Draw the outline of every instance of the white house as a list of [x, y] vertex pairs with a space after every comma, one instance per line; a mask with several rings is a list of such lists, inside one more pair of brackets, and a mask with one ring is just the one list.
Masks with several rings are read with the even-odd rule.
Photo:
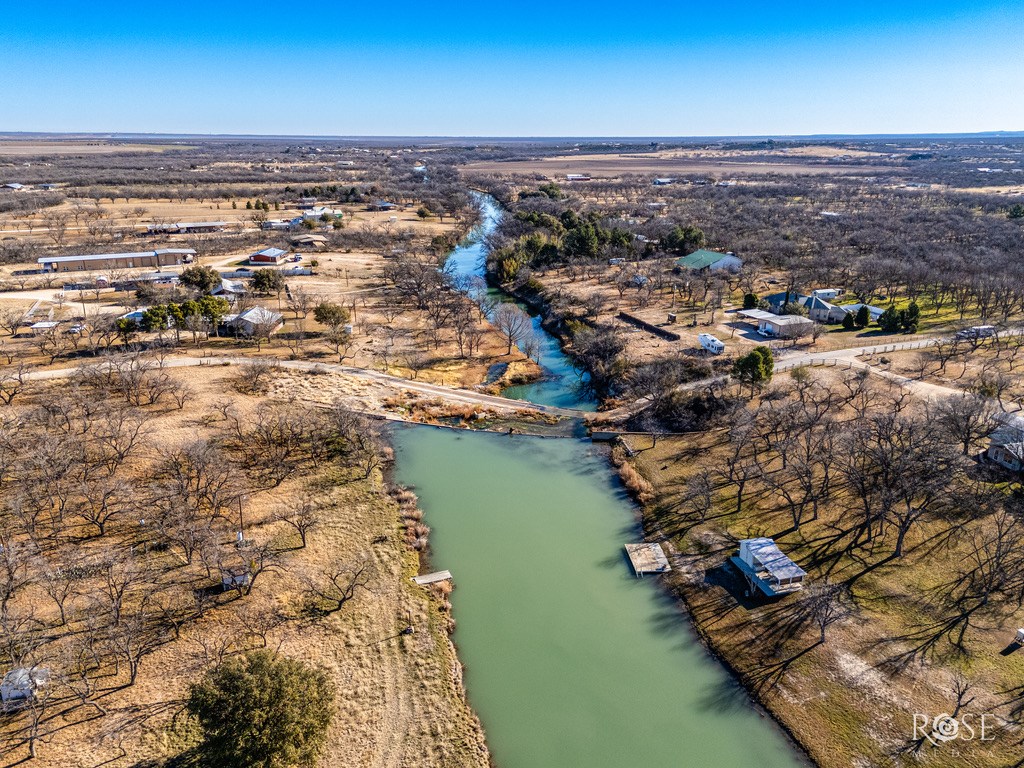
[[990, 442], [986, 454], [988, 459], [1013, 472], [1019, 472], [1024, 471], [1024, 417], [1008, 414], [1000, 414], [996, 418], [1000, 425], [990, 436]]
[[767, 337], [773, 337], [791, 339], [802, 337], [810, 333], [815, 323], [808, 318], [796, 315], [777, 315], [764, 310], [754, 309], [752, 310], [741, 310], [738, 314], [757, 326], [758, 334]]
[[839, 307], [847, 313], [856, 315], [862, 306], [867, 306], [871, 323], [872, 322], [876, 322], [885, 310], [871, 305], [866, 305], [859, 303], [843, 305]]
[[256, 306], [236, 315], [227, 315], [224, 319], [225, 324], [239, 334], [245, 336], [253, 336], [258, 329], [269, 329], [271, 334], [283, 324], [283, 316], [277, 313], [260, 306]]

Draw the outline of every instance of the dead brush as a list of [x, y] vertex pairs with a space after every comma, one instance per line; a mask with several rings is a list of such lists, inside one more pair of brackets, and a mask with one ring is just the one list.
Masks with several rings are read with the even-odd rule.
[[629, 463], [623, 463], [618, 469], [619, 476], [625, 487], [632, 497], [642, 504], [649, 503], [654, 497], [654, 489], [650, 482], [645, 478]]

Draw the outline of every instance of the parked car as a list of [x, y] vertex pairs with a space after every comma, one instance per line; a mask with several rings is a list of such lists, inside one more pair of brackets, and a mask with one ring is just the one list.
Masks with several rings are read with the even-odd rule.
[[986, 325], [984, 326], [977, 326], [961, 330], [955, 334], [955, 338], [960, 339], [966, 339], [970, 340], [995, 337], [996, 331], [996, 326]]

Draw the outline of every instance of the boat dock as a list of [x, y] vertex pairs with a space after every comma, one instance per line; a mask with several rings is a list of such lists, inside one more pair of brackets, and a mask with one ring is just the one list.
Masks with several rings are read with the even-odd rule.
[[445, 570], [414, 577], [411, 579], [418, 585], [423, 586], [446, 580], [452, 580], [452, 575], [448, 570]]
[[649, 573], [663, 573], [671, 571], [671, 566], [660, 544], [653, 542], [625, 544], [625, 548], [637, 578]]

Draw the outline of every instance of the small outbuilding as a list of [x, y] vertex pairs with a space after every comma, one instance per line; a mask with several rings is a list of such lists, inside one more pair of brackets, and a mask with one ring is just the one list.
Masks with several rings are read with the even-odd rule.
[[41, 667], [19, 667], [13, 669], [6, 674], [0, 682], [0, 707], [5, 711], [10, 711], [24, 706], [36, 698], [38, 690], [44, 687], [49, 683], [50, 675], [49, 670]]
[[30, 325], [29, 327], [34, 337], [37, 336], [48, 334], [56, 329], [59, 325], [59, 321], [40, 321]]
[[308, 249], [311, 248], [320, 248], [326, 246], [328, 242], [326, 237], [322, 235], [312, 234], [302, 234], [291, 238], [291, 243], [296, 246]]

